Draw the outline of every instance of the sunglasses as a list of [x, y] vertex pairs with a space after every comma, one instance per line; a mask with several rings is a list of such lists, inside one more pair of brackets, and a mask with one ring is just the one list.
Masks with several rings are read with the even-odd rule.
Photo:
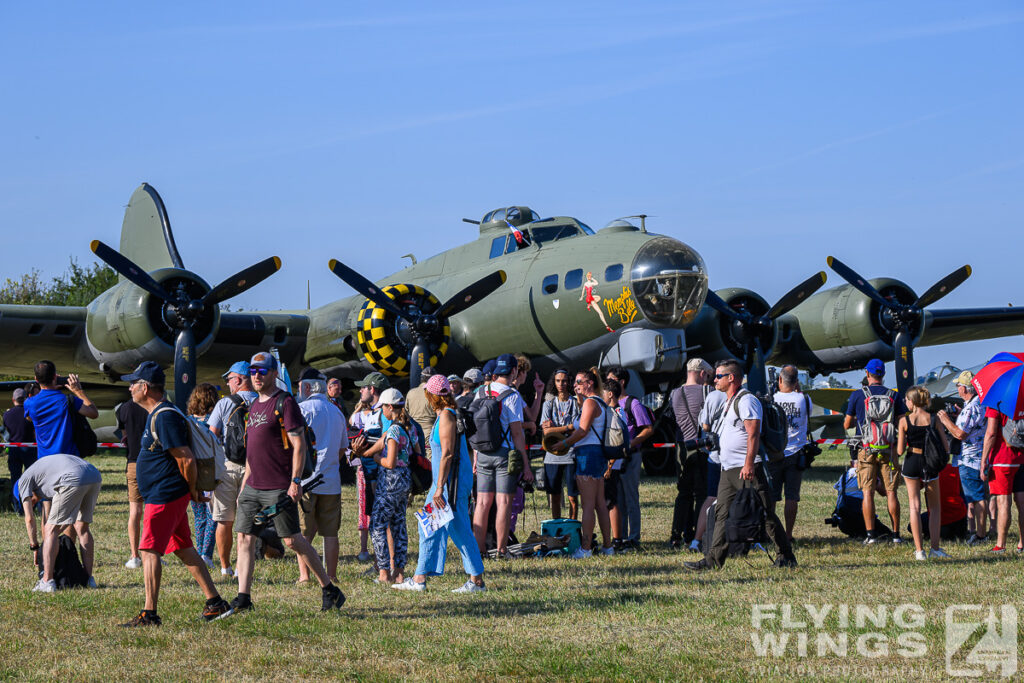
[[715, 375], [715, 379], [720, 379], [726, 377], [734, 375], [734, 373], [725, 373], [723, 374], [719, 373]]
[[585, 378], [586, 379], [576, 379], [575, 382], [576, 385], [581, 385], [586, 383], [590, 380]]
[[267, 368], [257, 368], [253, 367], [255, 368], [250, 368], [249, 374], [253, 376], [257, 376], [257, 375], [262, 377], [267, 375], [269, 371]]

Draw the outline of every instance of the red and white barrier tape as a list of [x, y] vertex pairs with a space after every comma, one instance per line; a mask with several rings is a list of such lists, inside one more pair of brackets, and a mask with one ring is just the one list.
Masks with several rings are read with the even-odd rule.
[[[30, 442], [0, 442], [0, 447], [36, 447], [38, 443]], [[125, 448], [120, 442], [98, 442], [98, 447], [105, 448]]]

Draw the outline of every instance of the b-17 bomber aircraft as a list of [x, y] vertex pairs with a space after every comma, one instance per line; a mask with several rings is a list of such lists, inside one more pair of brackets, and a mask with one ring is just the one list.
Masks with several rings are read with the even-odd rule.
[[478, 223], [478, 237], [372, 283], [337, 259], [328, 261], [331, 245], [324, 245], [325, 265], [357, 292], [316, 309], [293, 311], [222, 311], [219, 304], [271, 276], [282, 265], [279, 258], [255, 253], [264, 259], [213, 286], [187, 267], [178, 250], [164, 203], [154, 188], [144, 183], [133, 194], [124, 215], [119, 250], [94, 240], [92, 251], [121, 274], [120, 282], [85, 307], [0, 305], [0, 373], [23, 376], [39, 358], [53, 359], [62, 373], [77, 372], [85, 382], [112, 382], [147, 358], [173, 369], [176, 400], [181, 405], [197, 381], [219, 382], [220, 373], [233, 362], [273, 347], [293, 374], [308, 364], [349, 382], [377, 369], [399, 384], [415, 379], [424, 365], [457, 372], [506, 352], [523, 352], [543, 375], [554, 369], [616, 364], [634, 370], [648, 392], [663, 395], [682, 377], [687, 354], [712, 360], [734, 356], [746, 366], [751, 390], [766, 389], [765, 365], [791, 362], [814, 373], [849, 370], [874, 357], [896, 361], [899, 384], [910, 385], [914, 347], [1004, 336], [1024, 332], [1024, 308], [935, 309], [930, 307], [970, 275], [969, 266], [957, 269], [919, 297], [907, 284], [892, 278], [866, 280], [835, 258], [827, 262], [848, 283], [821, 291], [826, 273], [814, 273], [773, 305], [751, 290], [740, 288], [709, 290], [707, 269], [699, 253], [674, 237], [648, 231], [643, 215], [617, 220], [596, 231], [572, 216], [542, 217], [527, 206], [513, 206], [488, 212]]

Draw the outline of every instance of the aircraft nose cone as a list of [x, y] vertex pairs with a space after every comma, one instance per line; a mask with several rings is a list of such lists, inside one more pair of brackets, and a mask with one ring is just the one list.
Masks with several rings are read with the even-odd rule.
[[695, 318], [703, 305], [707, 292], [707, 275], [704, 261], [695, 250], [680, 241], [668, 237], [658, 236], [644, 243], [637, 251], [631, 267], [630, 276], [634, 296], [642, 313], [647, 320], [657, 325], [667, 327], [684, 327]]

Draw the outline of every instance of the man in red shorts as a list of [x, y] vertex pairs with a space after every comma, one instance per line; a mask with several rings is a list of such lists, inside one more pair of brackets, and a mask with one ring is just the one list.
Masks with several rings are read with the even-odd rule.
[[[1020, 477], [1021, 467], [1024, 462], [1024, 452], [1012, 447], [1005, 443], [1003, 436], [1003, 428], [1008, 418], [995, 409], [987, 408], [985, 413], [987, 422], [980, 467], [983, 480], [988, 480], [990, 493], [996, 508], [996, 544], [990, 552], [1003, 554], [1012, 514], [1011, 499], [1015, 494], [1024, 493], [1024, 478]], [[1018, 507], [1022, 503], [1018, 498]]]
[[206, 498], [196, 489], [197, 473], [194, 457], [189, 445], [189, 427], [183, 414], [166, 400], [164, 392], [165, 374], [155, 362], [145, 361], [131, 374], [120, 379], [130, 382], [131, 399], [146, 410], [148, 415], [136, 466], [136, 474], [139, 490], [145, 503], [143, 515], [143, 529], [139, 548], [143, 558], [145, 593], [145, 608], [123, 627], [161, 625], [157, 611], [157, 604], [162, 568], [161, 559], [164, 554], [174, 553], [183, 561], [207, 598], [201, 618], [210, 621], [228, 616], [232, 613], [229, 605], [216, 590], [206, 566], [193, 546], [187, 512], [189, 501], [205, 502]]

